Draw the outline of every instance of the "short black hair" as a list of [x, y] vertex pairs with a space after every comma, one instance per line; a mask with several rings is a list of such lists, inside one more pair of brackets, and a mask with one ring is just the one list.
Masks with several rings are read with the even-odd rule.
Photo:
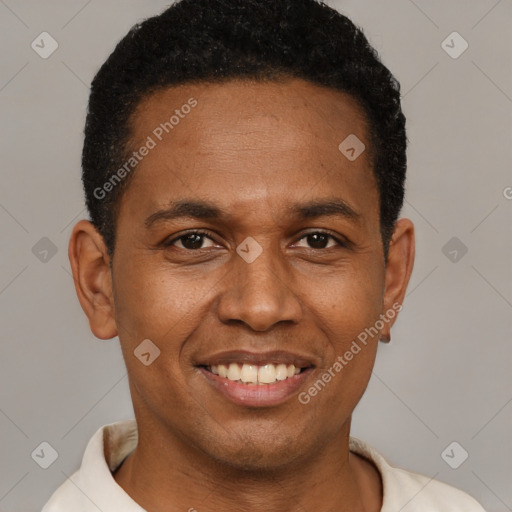
[[160, 89], [188, 83], [221, 83], [229, 79], [278, 80], [284, 77], [299, 78], [349, 94], [363, 107], [369, 129], [373, 170], [379, 190], [380, 206], [380, 225], [385, 255], [403, 203], [406, 166], [406, 145], [405, 118], [401, 109], [399, 83], [380, 60], [378, 54], [358, 27], [346, 17], [319, 0], [179, 0], [160, 14], [135, 25], [117, 45], [93, 80], [89, 101], [82, 158], [82, 179], [91, 221], [102, 235], [111, 257], [114, 253], [117, 206], [132, 173], [108, 193], [98, 193], [127, 159], [130, 144], [132, 115], [142, 99]]

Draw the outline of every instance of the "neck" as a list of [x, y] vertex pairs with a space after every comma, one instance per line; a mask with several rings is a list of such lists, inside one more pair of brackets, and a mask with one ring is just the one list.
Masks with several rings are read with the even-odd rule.
[[232, 510], [258, 512], [294, 512], [298, 510], [308, 510], [346, 512], [377, 512], [381, 510], [382, 496], [382, 487], [379, 473], [371, 463], [349, 451], [349, 424], [338, 437], [319, 449], [315, 456], [278, 469], [243, 470], [215, 461], [176, 439], [163, 438], [166, 442], [154, 443], [154, 434], [149, 439], [140, 434], [137, 447], [114, 474], [114, 479], [132, 499], [149, 512], [184, 510], [192, 512], [211, 512], [221, 510]]

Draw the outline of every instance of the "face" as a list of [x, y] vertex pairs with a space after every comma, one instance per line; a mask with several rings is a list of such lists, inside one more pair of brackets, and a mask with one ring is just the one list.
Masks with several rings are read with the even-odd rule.
[[[296, 462], [315, 453], [330, 441], [348, 433], [351, 414], [366, 388], [373, 367], [379, 335], [374, 326], [403, 296], [412, 265], [411, 225], [400, 224], [403, 235], [396, 231], [387, 266], [384, 259], [379, 220], [379, 195], [371, 166], [370, 143], [362, 109], [349, 95], [294, 79], [279, 83], [235, 82], [179, 86], [145, 97], [134, 114], [131, 147], [153, 146], [139, 162], [119, 205], [111, 278], [103, 271], [104, 302], [101, 312], [88, 314], [95, 335], [105, 338], [119, 335], [128, 372], [134, 408], [139, 425], [226, 464], [242, 468], [269, 468]], [[347, 158], [337, 147], [352, 133], [367, 147], [354, 161]], [[152, 340], [144, 349], [147, 365], [133, 354], [144, 340]], [[356, 354], [353, 342], [372, 326], [371, 332]], [[392, 319], [378, 324], [378, 331], [389, 331]], [[179, 121], [162, 128], [178, 108]], [[161, 353], [153, 361], [155, 346]]]

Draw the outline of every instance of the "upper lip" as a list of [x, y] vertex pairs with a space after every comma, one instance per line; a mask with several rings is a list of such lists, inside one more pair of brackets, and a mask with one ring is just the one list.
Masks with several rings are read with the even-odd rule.
[[233, 363], [250, 364], [260, 366], [267, 364], [278, 364], [293, 365], [297, 368], [305, 368], [315, 366], [313, 359], [306, 356], [280, 350], [276, 351], [258, 352], [252, 352], [244, 350], [233, 350], [216, 353], [210, 356], [202, 357], [196, 366], [210, 366], [222, 364], [227, 365]]

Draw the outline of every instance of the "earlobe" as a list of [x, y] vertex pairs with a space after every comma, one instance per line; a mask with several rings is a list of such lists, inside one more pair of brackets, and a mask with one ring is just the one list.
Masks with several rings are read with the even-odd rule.
[[384, 327], [381, 332], [381, 337], [383, 340], [390, 340], [391, 336], [391, 328], [395, 321], [402, 305], [413, 268], [414, 263], [415, 251], [414, 224], [408, 219], [404, 218], [397, 221], [389, 248], [385, 274], [385, 287], [382, 313], [389, 320], [384, 323]]
[[101, 339], [111, 339], [117, 335], [110, 266], [110, 260], [107, 249], [102, 236], [90, 221], [82, 220], [75, 225], [70, 239], [68, 251], [76, 292], [81, 305], [89, 320], [91, 330], [95, 336]]

